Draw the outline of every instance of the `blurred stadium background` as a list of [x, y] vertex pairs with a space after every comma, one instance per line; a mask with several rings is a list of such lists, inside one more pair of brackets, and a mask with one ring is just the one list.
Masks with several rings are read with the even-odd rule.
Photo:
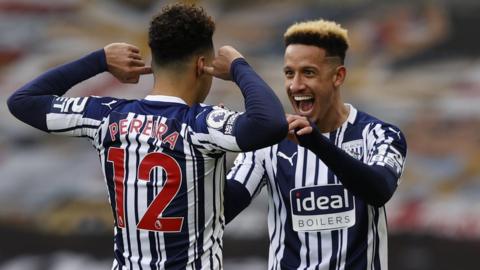
[[[283, 52], [282, 35], [287, 26], [295, 21], [322, 17], [337, 20], [350, 31], [351, 47], [347, 59], [348, 77], [342, 91], [346, 100], [361, 109], [397, 124], [405, 132], [409, 147], [406, 169], [400, 187], [388, 205], [390, 236], [390, 270], [477, 269], [480, 252], [480, 105], [480, 37], [478, 33], [480, 2], [472, 0], [415, 1], [333, 0], [261, 0], [211, 0], [196, 2], [205, 7], [217, 22], [216, 46], [228, 44], [235, 45], [276, 91], [287, 109], [291, 108], [284, 93], [282, 72]], [[133, 0], [0, 0], [0, 270], [109, 269], [112, 261], [112, 221], [97, 155], [87, 141], [46, 135], [22, 124], [10, 115], [5, 105], [6, 98], [17, 88], [50, 67], [69, 61], [112, 42], [121, 41], [137, 44], [148, 59], [147, 35], [146, 31], [149, 20], [162, 6], [173, 1]], [[267, 269], [267, 239], [265, 193], [252, 206], [227, 227], [224, 252], [226, 269]], [[144, 98], [152, 82], [152, 77], [145, 77], [136, 85], [123, 85], [107, 74], [102, 74], [76, 88], [67, 95], [107, 95], [135, 98]], [[207, 103], [216, 104], [222, 102], [231, 108], [241, 110], [243, 105], [240, 93], [233, 84], [216, 80]]]

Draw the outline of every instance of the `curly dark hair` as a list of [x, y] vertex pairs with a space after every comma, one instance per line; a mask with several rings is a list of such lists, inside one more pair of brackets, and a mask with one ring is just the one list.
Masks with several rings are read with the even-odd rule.
[[208, 50], [213, 48], [213, 43], [212, 38], [215, 28], [215, 24], [210, 16], [207, 15], [203, 8], [188, 4], [175, 4], [164, 7], [161, 12], [152, 19], [149, 30], [149, 44], [155, 64], [159, 66], [164, 66], [173, 63], [177, 63], [182, 61], [196, 53]]

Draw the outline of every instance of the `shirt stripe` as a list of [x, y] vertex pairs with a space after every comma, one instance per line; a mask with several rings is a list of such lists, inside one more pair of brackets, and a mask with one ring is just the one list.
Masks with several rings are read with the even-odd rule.
[[[339, 186], [343, 188], [341, 181], [323, 162], [310, 151], [286, 139], [277, 145], [256, 151], [242, 154], [237, 158], [228, 178], [240, 182], [249, 192], [254, 197], [262, 186], [262, 177], [267, 176], [267, 187], [269, 195], [268, 222], [270, 244], [268, 269], [363, 270], [367, 269], [384, 270], [388, 269], [387, 226], [384, 207], [374, 207], [351, 195], [355, 222], [352, 227], [344, 227], [314, 231], [294, 231], [292, 221], [292, 205], [298, 202], [290, 197], [293, 189], [309, 187], [315, 189], [326, 190], [330, 187]], [[404, 158], [397, 150], [397, 146], [405, 147], [405, 141], [395, 134], [398, 129], [350, 106], [350, 114], [346, 122], [336, 130], [324, 135], [334, 144], [352, 156], [368, 164], [375, 164], [389, 168], [399, 176], [403, 170]], [[306, 207], [314, 207], [315, 201], [311, 200], [312, 206], [303, 201]], [[329, 222], [327, 218], [321, 222]], [[395, 162], [399, 165], [390, 165]]]
[[[227, 134], [208, 125], [206, 117], [215, 107], [203, 105], [189, 106], [177, 100], [160, 97], [151, 97], [146, 100], [126, 100], [104, 97], [90, 97], [85, 99], [84, 106], [69, 110], [59, 110], [56, 104], [46, 116], [49, 131], [60, 135], [88, 137], [99, 153], [110, 202], [115, 217], [114, 240], [114, 261], [111, 269], [219, 269], [223, 268], [222, 255], [222, 239], [225, 222], [223, 215], [223, 195], [225, 176], [225, 151], [240, 151], [233, 134]], [[147, 179], [139, 179], [139, 169], [145, 161], [145, 157], [153, 153], [160, 153], [173, 159], [180, 169], [181, 178], [176, 193], [172, 193], [165, 187], [175, 185], [163, 160], [154, 160], [143, 166], [151, 168]], [[113, 163], [108, 160], [108, 152], [113, 147], [123, 149], [123, 165], [124, 174], [123, 185], [116, 187], [114, 182]], [[182, 218], [182, 223], [178, 232], [164, 232], [159, 229], [163, 221], [157, 218], [171, 218]], [[124, 226], [120, 226], [117, 217], [117, 201], [123, 201]], [[139, 228], [139, 222], [148, 215], [153, 217], [156, 223], [147, 228]], [[160, 194], [174, 194], [170, 201], [160, 198]], [[160, 211], [152, 206], [157, 200], [164, 209]], [[120, 190], [124, 190], [122, 200], [116, 200]], [[231, 115], [238, 115], [238, 113], [221, 109]], [[62, 98], [63, 102], [70, 102], [70, 98]]]

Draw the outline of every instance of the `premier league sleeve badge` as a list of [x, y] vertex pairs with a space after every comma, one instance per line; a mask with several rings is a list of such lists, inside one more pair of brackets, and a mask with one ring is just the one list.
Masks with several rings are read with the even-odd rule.
[[207, 124], [210, 128], [217, 129], [221, 129], [224, 125], [227, 119], [229, 114], [231, 114], [231, 112], [227, 110], [223, 109], [213, 109], [207, 116], [206, 120]]

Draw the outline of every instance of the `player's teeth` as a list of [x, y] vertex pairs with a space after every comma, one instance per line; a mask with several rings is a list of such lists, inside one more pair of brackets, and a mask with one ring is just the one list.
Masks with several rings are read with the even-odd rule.
[[312, 99], [312, 96], [294, 96], [294, 100], [296, 101], [300, 101]]

